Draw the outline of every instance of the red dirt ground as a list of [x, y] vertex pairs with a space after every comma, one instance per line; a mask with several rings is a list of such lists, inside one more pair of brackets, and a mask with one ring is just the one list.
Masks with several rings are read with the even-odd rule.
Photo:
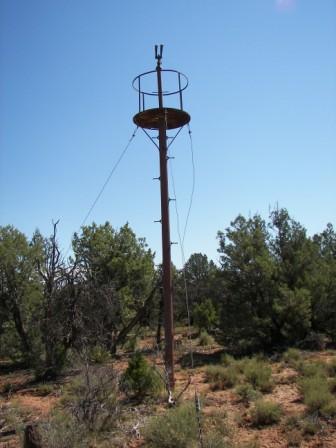
[[[283, 411], [283, 416], [279, 424], [261, 429], [252, 428], [249, 419], [249, 407], [240, 402], [233, 389], [212, 391], [209, 384], [205, 382], [205, 367], [198, 367], [194, 369], [182, 369], [180, 365], [176, 364], [176, 383], [175, 390], [177, 395], [186, 386], [190, 375], [191, 383], [183, 395], [184, 400], [194, 400], [195, 390], [203, 397], [203, 412], [208, 415], [220, 409], [226, 411], [228, 422], [234, 427], [234, 440], [239, 443], [248, 442], [255, 439], [259, 441], [260, 448], [285, 448], [289, 447], [286, 437], [287, 430], [284, 425], [284, 421], [288, 416], [302, 414], [306, 411], [295, 381], [296, 371], [279, 363], [273, 363], [273, 378], [275, 386], [272, 392], [264, 397], [280, 404]], [[0, 392], [5, 388], [6, 392], [2, 394], [0, 405], [10, 406], [14, 404], [24, 412], [30, 422], [45, 419], [60, 399], [54, 392], [46, 396], [37, 396], [34, 387], [26, 386], [33, 379], [31, 371], [18, 371], [8, 374], [0, 375]], [[302, 441], [299, 446], [303, 448], [336, 448], [336, 419], [324, 425], [323, 430], [318, 434]], [[312, 359], [316, 359], [327, 362], [336, 357], [335, 352], [320, 352], [307, 355]], [[11, 448], [20, 447], [18, 437], [5, 440], [0, 438], [0, 448]], [[127, 363], [127, 355], [114, 363], [115, 368], [119, 371], [125, 370]], [[131, 439], [127, 442], [127, 446], [133, 448], [144, 447], [146, 443], [142, 440]], [[165, 404], [155, 406], [155, 413], [164, 412]], [[219, 346], [210, 348], [204, 353], [213, 354], [219, 350]], [[8, 391], [8, 384], [11, 384], [15, 392]], [[162, 361], [156, 358], [156, 363], [162, 365]], [[147, 347], [148, 340], [142, 344]], [[0, 423], [1, 421], [1, 406], [0, 408]]]

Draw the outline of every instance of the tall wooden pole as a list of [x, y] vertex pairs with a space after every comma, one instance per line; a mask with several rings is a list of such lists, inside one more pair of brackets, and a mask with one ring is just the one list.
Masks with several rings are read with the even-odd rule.
[[165, 340], [165, 367], [167, 371], [170, 389], [174, 387], [174, 349], [173, 318], [172, 287], [171, 260], [171, 244], [170, 235], [169, 212], [169, 192], [168, 188], [167, 151], [167, 145], [166, 124], [165, 113], [163, 103], [162, 83], [161, 70], [162, 46], [160, 46], [160, 52], [156, 52], [157, 65], [156, 69], [157, 73], [158, 93], [159, 107], [160, 111], [159, 134], [160, 172], [161, 202], [162, 245], [163, 284], [164, 318]]

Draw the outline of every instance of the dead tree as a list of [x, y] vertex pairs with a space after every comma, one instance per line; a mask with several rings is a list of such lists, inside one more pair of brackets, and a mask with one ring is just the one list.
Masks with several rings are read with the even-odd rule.
[[45, 351], [45, 365], [41, 376], [46, 379], [50, 379], [56, 375], [59, 368], [64, 362], [66, 353], [73, 343], [76, 332], [76, 306], [80, 293], [81, 274], [75, 262], [72, 266], [67, 266], [61, 255], [56, 238], [58, 221], [53, 224], [53, 233], [49, 239], [43, 240], [43, 257], [36, 260], [38, 272], [43, 284], [43, 300], [42, 304], [43, 314], [43, 319], [41, 325], [41, 329]]

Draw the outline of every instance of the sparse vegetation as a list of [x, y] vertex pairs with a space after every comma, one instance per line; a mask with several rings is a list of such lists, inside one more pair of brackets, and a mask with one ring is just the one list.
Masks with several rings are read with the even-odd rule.
[[154, 417], [150, 420], [145, 430], [145, 435], [146, 445], [150, 448], [184, 448], [193, 444], [196, 444], [197, 440], [198, 430], [195, 407], [193, 403], [187, 403], [179, 406], [168, 411], [164, 414], [162, 416]]
[[[149, 422], [145, 431], [146, 446], [153, 448], [175, 448], [196, 447], [199, 443], [199, 429], [194, 402], [189, 402], [167, 411], [159, 417], [153, 417]], [[233, 448], [232, 437], [232, 432], [226, 420], [226, 416], [219, 412], [202, 418], [202, 430], [203, 446], [206, 448]]]
[[243, 403], [247, 404], [261, 398], [261, 393], [253, 388], [250, 384], [245, 383], [238, 386], [235, 391], [240, 398]]
[[301, 351], [295, 348], [288, 348], [286, 352], [283, 354], [282, 358], [285, 363], [294, 368], [297, 368], [298, 364], [300, 363], [302, 359], [302, 356]]
[[111, 354], [103, 346], [99, 345], [94, 345], [96, 346], [91, 347], [88, 354], [89, 361], [92, 363], [99, 364], [103, 364], [107, 362], [111, 359]]
[[41, 436], [43, 445], [49, 448], [85, 448], [89, 446], [87, 429], [84, 425], [78, 424], [78, 421], [71, 415], [60, 412], [56, 412], [46, 421], [39, 425], [38, 429]]
[[35, 394], [42, 397], [45, 396], [47, 396], [53, 393], [54, 393], [55, 389], [54, 385], [49, 383], [43, 383], [38, 386], [39, 387], [35, 390]]
[[258, 360], [257, 358], [253, 358], [247, 362], [244, 368], [244, 374], [246, 379], [254, 388], [263, 392], [271, 392], [273, 385], [271, 376], [272, 374], [272, 370], [269, 364], [262, 360]]
[[288, 447], [289, 448], [291, 448], [300, 447], [303, 441], [303, 436], [301, 430], [297, 429], [293, 429], [285, 433], [285, 437], [287, 441]]
[[[72, 415], [79, 425], [81, 425], [90, 431], [104, 431], [107, 427], [114, 428], [119, 416], [118, 395], [118, 384], [116, 374], [111, 367], [91, 367], [85, 366], [81, 375], [68, 385], [62, 399], [62, 403], [67, 412]], [[61, 423], [61, 418], [55, 420], [55, 424]]]
[[328, 386], [325, 376], [317, 375], [312, 376], [309, 376], [302, 379], [299, 384], [303, 395], [303, 400], [306, 406], [309, 413], [319, 412], [323, 412], [323, 409], [329, 406], [333, 398]]
[[312, 436], [316, 434], [320, 431], [321, 431], [321, 425], [318, 419], [314, 418], [306, 418], [301, 421], [301, 422], [300, 426], [304, 435]]
[[[198, 444], [198, 426], [193, 399], [194, 383], [204, 396], [200, 417], [204, 446], [210, 448], [243, 447], [252, 425], [257, 438], [259, 433], [256, 428], [278, 424], [276, 432], [287, 438], [288, 446], [299, 446], [303, 437], [308, 447], [312, 435], [331, 434], [331, 424], [336, 414], [336, 359], [334, 349], [319, 353], [304, 350], [315, 350], [336, 341], [334, 309], [336, 234], [330, 224], [324, 232], [311, 238], [306, 235], [305, 229], [283, 209], [272, 212], [269, 224], [259, 216], [247, 218], [239, 216], [228, 229], [218, 234], [220, 261], [219, 267], [201, 253], [192, 254], [182, 268], [173, 270], [174, 294], [174, 318], [178, 328], [176, 340], [176, 388], [168, 404], [163, 363], [162, 312], [160, 284], [161, 272], [154, 264], [154, 256], [143, 239], [138, 239], [127, 224], [116, 231], [110, 224], [85, 226], [73, 238], [73, 258], [66, 260], [61, 256], [56, 237], [56, 226], [51, 237], [45, 238], [37, 231], [30, 241], [12, 226], [0, 227], [0, 276], [1, 284], [0, 319], [1, 392], [8, 407], [0, 421], [0, 430], [21, 435], [24, 425], [36, 419], [46, 444], [51, 447], [80, 447], [137, 446], [145, 438], [146, 446], [184, 446], [191, 448]], [[190, 293], [190, 313], [194, 327], [190, 330], [185, 327], [184, 281]], [[290, 409], [292, 421], [281, 421], [281, 407], [271, 400], [284, 402], [283, 410]], [[17, 378], [11, 359], [28, 369], [22, 378]], [[245, 436], [242, 443], [228, 425], [225, 410], [233, 427], [239, 427], [239, 433]], [[191, 346], [193, 351], [194, 369], [184, 368]], [[245, 447], [258, 447], [258, 442], [252, 439]], [[222, 414], [214, 419], [214, 408]], [[271, 430], [263, 427], [262, 436]]]
[[209, 346], [214, 345], [215, 342], [213, 337], [206, 332], [208, 331], [202, 330], [199, 337], [199, 345], [202, 346]]
[[220, 358], [220, 363], [226, 367], [236, 362], [235, 358], [231, 355], [227, 353], [223, 354], [222, 354]]
[[299, 365], [299, 372], [302, 376], [307, 377], [313, 377], [315, 376], [326, 377], [327, 369], [327, 367], [325, 363], [318, 361], [319, 362], [316, 361], [312, 362], [305, 362]]
[[206, 369], [206, 378], [208, 382], [210, 382], [213, 390], [219, 389], [230, 388], [236, 385], [239, 381], [239, 372], [234, 364], [227, 367], [224, 367], [220, 365], [216, 365], [210, 366]]
[[271, 401], [261, 400], [257, 400], [254, 405], [251, 411], [251, 420], [253, 425], [258, 427], [262, 426], [271, 425], [275, 423], [279, 422], [282, 412], [280, 407], [278, 404]]
[[321, 414], [325, 417], [335, 417], [336, 415], [336, 400], [334, 399], [332, 399], [321, 408]]

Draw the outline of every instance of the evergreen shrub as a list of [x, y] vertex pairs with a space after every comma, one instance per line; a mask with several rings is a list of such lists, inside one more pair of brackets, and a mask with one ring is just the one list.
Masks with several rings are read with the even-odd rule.
[[163, 388], [163, 382], [159, 375], [152, 366], [150, 366], [144, 356], [140, 352], [136, 352], [130, 359], [126, 370], [121, 380], [121, 386], [127, 395], [131, 395], [138, 398], [143, 398], [147, 395], [158, 396]]

